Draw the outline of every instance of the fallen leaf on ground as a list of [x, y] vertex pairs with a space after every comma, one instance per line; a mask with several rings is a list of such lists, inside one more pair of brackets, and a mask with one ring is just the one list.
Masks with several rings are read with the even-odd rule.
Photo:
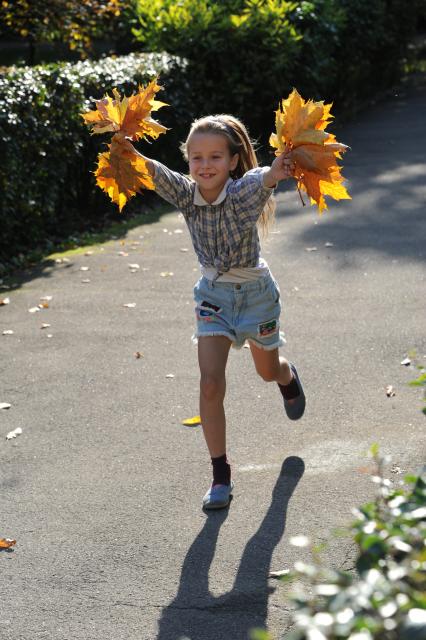
[[283, 576], [288, 575], [290, 572], [289, 568], [284, 570], [278, 571], [271, 571], [269, 574], [269, 578], [279, 578]]
[[130, 308], [134, 308], [136, 307], [136, 303], [126, 303], [122, 305], [125, 307]]
[[12, 330], [4, 330], [2, 333], [2, 335], [13, 335], [14, 333], [14, 331]]
[[2, 402], [0, 402], [0, 409], [9, 409], [11, 406], [11, 404]]
[[16, 540], [8, 538], [0, 538], [0, 548], [5, 549], [9, 548], [14, 545], [16, 544]]
[[397, 394], [396, 393], [392, 385], [387, 385], [386, 388], [386, 395], [389, 397], [393, 397]]
[[45, 302], [41, 303], [37, 306], [41, 309], [45, 309], [49, 308], [49, 306], [48, 302]]
[[201, 424], [201, 416], [198, 415], [193, 417], [185, 419], [181, 421], [181, 424], [185, 426], [196, 426]]
[[0, 298], [0, 306], [1, 306], [5, 305], [10, 304], [10, 298], [6, 297], [7, 298]]
[[363, 467], [358, 467], [357, 470], [358, 471], [361, 473], [371, 475], [372, 471], [372, 468], [367, 466], [361, 466]]
[[138, 351], [134, 353], [135, 358], [138, 359], [142, 358], [143, 356], [144, 355], [140, 352]]
[[12, 439], [17, 437], [17, 436], [22, 434], [22, 428], [18, 427], [16, 429], [10, 432], [6, 435], [6, 439]]

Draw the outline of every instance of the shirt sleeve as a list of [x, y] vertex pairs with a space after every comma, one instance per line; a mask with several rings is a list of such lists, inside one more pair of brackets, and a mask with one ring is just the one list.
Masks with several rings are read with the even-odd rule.
[[188, 178], [184, 175], [171, 170], [161, 163], [157, 161], [151, 160], [154, 167], [154, 174], [153, 179], [156, 191], [162, 198], [176, 207], [184, 213], [185, 213], [193, 201], [194, 185], [193, 181]]
[[263, 175], [270, 167], [257, 167], [245, 173], [243, 177], [233, 182], [229, 188], [228, 193], [231, 198], [236, 215], [238, 224], [242, 231], [254, 225], [255, 225], [265, 206], [268, 200], [274, 192], [273, 188], [266, 187], [263, 183]]

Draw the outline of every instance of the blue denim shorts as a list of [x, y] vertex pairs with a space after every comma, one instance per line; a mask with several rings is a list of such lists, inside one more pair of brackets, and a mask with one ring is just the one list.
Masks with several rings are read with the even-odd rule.
[[285, 341], [283, 335], [280, 331], [280, 318], [281, 306], [279, 286], [269, 273], [266, 277], [242, 283], [213, 282], [202, 276], [194, 288], [194, 294], [197, 328], [192, 340], [196, 343], [198, 338], [205, 336], [227, 336], [232, 342], [232, 347], [241, 348], [248, 339], [258, 347], [267, 350], [272, 350], [283, 345]]

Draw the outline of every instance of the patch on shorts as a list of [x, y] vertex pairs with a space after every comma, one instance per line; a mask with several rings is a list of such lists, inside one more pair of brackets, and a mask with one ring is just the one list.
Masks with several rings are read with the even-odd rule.
[[204, 309], [197, 309], [196, 313], [198, 320], [201, 320], [205, 322], [212, 322], [214, 318], [215, 313], [214, 315], [213, 311], [209, 311]]
[[269, 321], [261, 323], [258, 326], [258, 334], [260, 337], [264, 337], [275, 334], [278, 331], [277, 320], [275, 319]]
[[207, 301], [203, 300], [199, 306], [200, 309], [213, 311], [216, 313], [220, 313], [222, 310], [222, 308]]

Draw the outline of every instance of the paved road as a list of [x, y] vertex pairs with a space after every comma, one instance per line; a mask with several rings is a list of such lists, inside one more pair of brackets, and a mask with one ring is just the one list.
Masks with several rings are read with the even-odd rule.
[[[286, 568], [309, 554], [288, 544], [292, 534], [308, 534], [315, 542], [328, 541], [325, 560], [343, 569], [352, 567], [354, 552], [347, 540], [333, 537], [333, 530], [350, 521], [352, 507], [373, 496], [374, 486], [359, 468], [365, 464], [364, 454], [373, 441], [392, 458], [389, 474], [397, 483], [406, 471], [415, 471], [424, 459], [424, 421], [419, 390], [406, 386], [414, 372], [399, 363], [410, 349], [415, 348], [422, 363], [425, 357], [425, 290], [426, 134], [423, 117], [426, 107], [425, 90], [394, 96], [339, 131], [339, 138], [353, 148], [344, 160], [353, 200], [334, 206], [320, 219], [312, 208], [302, 208], [296, 192], [286, 190], [278, 195], [279, 215], [264, 252], [282, 289], [288, 356], [298, 364], [308, 394], [307, 416], [297, 425], [285, 420], [276, 387], [258, 380], [246, 349], [230, 354], [228, 382], [229, 449], [237, 488], [229, 511], [205, 516], [199, 503], [210, 479], [209, 463], [200, 428], [184, 428], [179, 421], [197, 413], [198, 379], [196, 352], [190, 341], [193, 321], [192, 288], [198, 270], [182, 218], [174, 211], [94, 250], [94, 254], [69, 256], [69, 262], [47, 264], [23, 276], [18, 287], [0, 294], [11, 302], [0, 308], [1, 402], [11, 403], [10, 409], [0, 411], [1, 535], [18, 539], [14, 552], [1, 552], [0, 638], [6, 640], [246, 640], [250, 627], [267, 625], [277, 636], [290, 624], [288, 588], [268, 579], [268, 571]], [[48, 308], [29, 314], [42, 296], [53, 296]], [[8, 441], [5, 434], [20, 426], [23, 434]], [[388, 399], [384, 388], [391, 383], [397, 394]], [[141, 265], [133, 274], [128, 264]]]

